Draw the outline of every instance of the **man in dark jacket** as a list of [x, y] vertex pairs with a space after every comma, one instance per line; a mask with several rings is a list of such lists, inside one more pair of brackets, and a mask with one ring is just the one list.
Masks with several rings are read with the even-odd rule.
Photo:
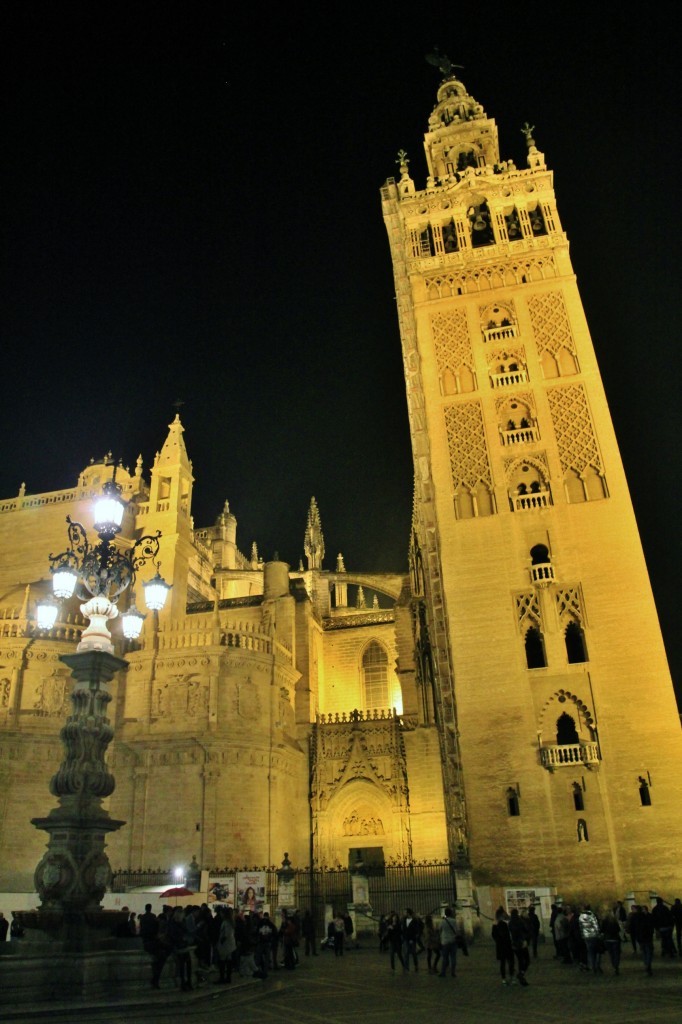
[[651, 915], [654, 921], [654, 926], [659, 935], [661, 943], [661, 956], [676, 957], [676, 951], [673, 942], [674, 917], [670, 908], [661, 897], [657, 897], [656, 902], [651, 912]]

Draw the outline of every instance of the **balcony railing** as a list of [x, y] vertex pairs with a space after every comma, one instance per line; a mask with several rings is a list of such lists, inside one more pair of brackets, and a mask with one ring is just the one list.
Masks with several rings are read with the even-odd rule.
[[530, 571], [532, 583], [540, 586], [549, 584], [555, 581], [555, 575], [553, 563], [539, 563], [531, 566]]
[[483, 329], [484, 342], [499, 342], [509, 340], [517, 336], [517, 329], [515, 325], [506, 325], [498, 327]]
[[542, 766], [552, 771], [557, 768], [568, 766], [585, 766], [590, 767], [599, 763], [598, 743], [594, 742], [586, 742], [588, 743], [544, 745], [540, 748]]
[[529, 426], [529, 427], [509, 429], [502, 431], [502, 440], [504, 445], [512, 445], [520, 443], [527, 443], [536, 441], [539, 437], [539, 432], [536, 426]]
[[546, 507], [550, 504], [550, 493], [548, 489], [544, 489], [536, 492], [523, 495], [514, 495], [513, 500], [515, 510], [523, 510], [536, 509]]
[[527, 374], [525, 369], [507, 371], [500, 373], [493, 373], [490, 375], [493, 388], [517, 385], [523, 384], [527, 382]]

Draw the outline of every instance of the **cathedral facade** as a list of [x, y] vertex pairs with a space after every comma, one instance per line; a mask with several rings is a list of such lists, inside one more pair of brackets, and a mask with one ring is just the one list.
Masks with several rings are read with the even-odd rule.
[[133, 472], [108, 457], [92, 461], [71, 487], [44, 494], [19, 494], [0, 502], [0, 890], [28, 890], [45, 841], [29, 820], [50, 810], [48, 784], [62, 756], [58, 730], [69, 712], [70, 676], [59, 655], [72, 652], [84, 627], [77, 600], [66, 602], [49, 636], [36, 629], [35, 604], [49, 589], [48, 555], [65, 547], [65, 515], [91, 529], [91, 502], [114, 472], [128, 504], [119, 544], [161, 531], [161, 570], [173, 587], [165, 610], [148, 615], [140, 642], [115, 641], [129, 668], [112, 684], [110, 765], [117, 782], [108, 811], [128, 824], [109, 838], [108, 855], [113, 868], [169, 867], [195, 856], [203, 868], [276, 865], [286, 850], [295, 869], [348, 866], [359, 856], [366, 863], [448, 860], [479, 886], [543, 886], [568, 895], [580, 888], [611, 895], [654, 889], [671, 896], [682, 882], [676, 853], [682, 834], [675, 798], [682, 757], [679, 719], [647, 572], [608, 407], [545, 160], [527, 126], [527, 168], [500, 159], [496, 125], [446, 66], [425, 137], [427, 184], [418, 190], [403, 152], [399, 180], [388, 179], [380, 193], [394, 271], [415, 469], [413, 526], [405, 575], [348, 571], [340, 554], [327, 569], [320, 512], [314, 498], [302, 526], [304, 559], [297, 569], [238, 549], [236, 519], [227, 502], [211, 526], [195, 527], [192, 515], [193, 473], [178, 415], [147, 474], [140, 457]]

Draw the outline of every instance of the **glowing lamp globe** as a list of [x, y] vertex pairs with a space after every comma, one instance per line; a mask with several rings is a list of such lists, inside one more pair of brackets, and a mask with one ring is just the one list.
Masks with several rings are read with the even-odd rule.
[[37, 627], [41, 630], [50, 631], [56, 622], [58, 610], [58, 606], [50, 601], [46, 601], [37, 603], [36, 610]]
[[99, 535], [115, 534], [120, 531], [125, 505], [117, 494], [113, 493], [105, 488], [105, 494], [96, 501], [94, 512], [94, 526]]
[[165, 582], [157, 570], [156, 576], [143, 584], [146, 606], [153, 611], [159, 611], [163, 609], [171, 586]]
[[134, 640], [139, 638], [145, 618], [145, 615], [139, 611], [133, 601], [128, 610], [121, 616], [122, 629], [125, 639]]
[[56, 597], [60, 599], [68, 599], [73, 595], [78, 579], [78, 574], [74, 569], [67, 565], [57, 568], [53, 571], [52, 580], [53, 591]]

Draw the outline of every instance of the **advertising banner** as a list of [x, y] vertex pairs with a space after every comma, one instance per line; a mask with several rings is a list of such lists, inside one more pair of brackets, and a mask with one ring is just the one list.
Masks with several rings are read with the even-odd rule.
[[262, 910], [265, 904], [266, 884], [266, 871], [256, 871], [254, 872], [238, 872], [236, 876], [237, 888], [237, 901], [236, 905], [238, 910], [251, 911]]

